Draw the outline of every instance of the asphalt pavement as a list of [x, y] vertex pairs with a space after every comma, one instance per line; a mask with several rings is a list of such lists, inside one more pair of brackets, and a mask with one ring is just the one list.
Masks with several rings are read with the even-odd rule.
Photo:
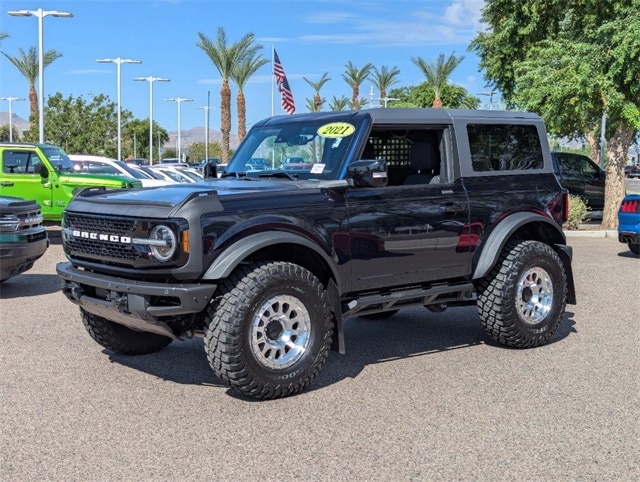
[[315, 383], [300, 395], [275, 401], [257, 402], [237, 397], [219, 382], [208, 367], [201, 338], [175, 343], [155, 355], [124, 357], [102, 349], [86, 333], [76, 308], [60, 292], [54, 264], [64, 259], [58, 239], [33, 269], [2, 284], [0, 294], [0, 481], [220, 480], [231, 481], [356, 480], [381, 481], [420, 480], [632, 481], [640, 479], [639, 422], [640, 408], [640, 297], [640, 260], [613, 238], [576, 237], [568, 240], [573, 247], [578, 304], [569, 307], [559, 331], [549, 344], [536, 349], [518, 350], [498, 346], [483, 333], [475, 308], [455, 308], [436, 315], [424, 309], [408, 309], [385, 321], [370, 321], [354, 318], [346, 321], [347, 355], [332, 354]]

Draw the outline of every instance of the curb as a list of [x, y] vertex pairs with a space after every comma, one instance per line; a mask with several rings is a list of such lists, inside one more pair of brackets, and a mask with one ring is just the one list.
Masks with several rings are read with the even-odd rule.
[[606, 238], [618, 238], [618, 230], [565, 230], [564, 233], [567, 238], [578, 237]]

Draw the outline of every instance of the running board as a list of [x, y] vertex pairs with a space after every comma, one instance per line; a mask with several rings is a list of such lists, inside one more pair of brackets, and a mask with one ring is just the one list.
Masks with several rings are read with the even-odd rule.
[[475, 304], [475, 287], [471, 282], [458, 285], [445, 285], [427, 288], [417, 288], [380, 294], [368, 295], [343, 303], [343, 317], [356, 316], [396, 310], [402, 308], [416, 306], [443, 305], [450, 303], [459, 305], [464, 304]]

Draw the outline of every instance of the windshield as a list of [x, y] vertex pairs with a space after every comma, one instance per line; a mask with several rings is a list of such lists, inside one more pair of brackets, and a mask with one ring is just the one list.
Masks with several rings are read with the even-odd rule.
[[358, 122], [328, 122], [326, 117], [312, 120], [307, 117], [295, 123], [285, 121], [282, 125], [254, 127], [246, 137], [226, 168], [223, 177], [242, 175], [250, 177], [264, 177], [284, 172], [296, 179], [316, 179], [330, 180], [337, 179], [342, 164], [349, 147], [353, 143]]
[[41, 146], [41, 150], [50, 162], [54, 168], [59, 172], [74, 172], [74, 165], [65, 152], [61, 149], [57, 147], [53, 146]]

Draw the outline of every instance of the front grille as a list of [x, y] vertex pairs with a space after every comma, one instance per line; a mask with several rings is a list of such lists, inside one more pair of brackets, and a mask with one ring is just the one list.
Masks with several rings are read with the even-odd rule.
[[[101, 239], [93, 239], [76, 236], [65, 236], [65, 251], [72, 256], [94, 261], [99, 260], [111, 264], [119, 265], [123, 264], [130, 265], [140, 256], [135, 246], [129, 243], [113, 242]], [[140, 228], [136, 220], [125, 218], [112, 218], [100, 216], [79, 215], [67, 213], [64, 217], [63, 227], [67, 232], [78, 231], [85, 233], [105, 234], [118, 237], [122, 236], [135, 237], [141, 233], [137, 232]]]

